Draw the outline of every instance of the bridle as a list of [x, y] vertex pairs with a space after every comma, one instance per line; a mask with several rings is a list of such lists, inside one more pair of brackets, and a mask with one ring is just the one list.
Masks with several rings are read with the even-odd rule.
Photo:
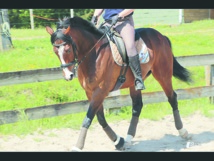
[[[70, 66], [75, 65], [78, 63], [78, 65], [79, 65], [77, 56], [76, 51], [72, 46], [74, 55], [74, 60], [69, 63], [63, 64], [62, 63], [60, 67], [62, 68], [66, 68]], [[58, 47], [63, 46], [67, 43], [65, 42], [64, 42], [60, 44], [53, 44], [53, 46]]]
[[[75, 65], [78, 63], [78, 58], [76, 52], [76, 45], [71, 36], [68, 36], [63, 34], [62, 38], [61, 36], [60, 38], [65, 42], [60, 43], [62, 44], [57, 44], [53, 43], [52, 45], [56, 47], [64, 46], [64, 45], [68, 43], [72, 45], [73, 52], [74, 54], [74, 60], [69, 63], [65, 64], [61, 64], [60, 68], [61, 67], [62, 68], [66, 68], [70, 66]], [[61, 28], [59, 29], [57, 29], [57, 31], [62, 30]]]
[[[76, 45], [71, 36], [68, 36], [63, 34], [64, 36], [63, 35], [62, 39], [64, 42], [60, 44], [57, 44], [53, 43], [52, 45], [56, 47], [64, 46], [64, 45], [68, 43], [72, 45], [72, 47], [74, 55], [74, 60], [69, 63], [63, 64], [62, 63], [60, 67], [62, 68], [66, 68], [70, 66], [73, 66], [74, 64], [74, 69], [77, 69], [78, 67], [85, 59], [91, 52], [95, 47], [101, 40], [111, 28], [114, 25], [111, 25], [109, 29], [109, 30], [106, 31], [100, 38], [87, 53], [79, 62], [78, 60], [78, 56], [76, 52], [77, 50]], [[57, 28], [57, 32], [59, 30], [63, 30], [60, 28], [58, 30]]]

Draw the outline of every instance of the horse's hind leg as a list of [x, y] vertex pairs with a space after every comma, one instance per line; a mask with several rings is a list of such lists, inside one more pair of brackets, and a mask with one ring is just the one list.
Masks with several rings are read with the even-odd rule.
[[116, 134], [111, 128], [108, 124], [105, 118], [103, 108], [103, 104], [99, 109], [96, 115], [97, 115], [97, 118], [99, 123], [103, 128], [103, 129], [110, 139], [114, 144], [116, 148], [116, 149], [121, 150], [123, 150], [124, 144], [125, 143], [124, 139]]
[[[181, 119], [178, 107], [177, 96], [177, 95], [174, 90], [173, 90], [171, 77], [168, 75], [167, 74], [171, 73], [166, 71], [159, 74], [158, 72], [154, 72], [159, 70], [155, 69], [152, 72], [153, 75], [158, 82], [159, 82], [163, 89], [168, 99], [168, 101], [171, 106], [173, 111], [173, 115], [176, 129], [178, 130], [179, 134], [182, 138], [188, 139], [189, 137], [187, 130], [183, 128], [183, 124]], [[160, 71], [160, 66], [159, 69]], [[169, 79], [166, 79], [167, 78]]]
[[168, 97], [168, 101], [173, 109], [173, 115], [175, 123], [175, 126], [178, 131], [180, 136], [183, 138], [188, 138], [188, 134], [187, 130], [183, 128], [183, 123], [182, 123], [178, 108], [177, 95], [175, 92], [176, 91], [173, 91], [173, 95], [172, 97]]
[[140, 114], [143, 106], [142, 97], [141, 91], [139, 90], [135, 90], [134, 86], [132, 87], [130, 87], [130, 94], [132, 101], [132, 116], [130, 124], [128, 130], [127, 135], [125, 140], [126, 142], [126, 146], [130, 146], [131, 144], [131, 142], [134, 137], [136, 133], [137, 126], [139, 119]]

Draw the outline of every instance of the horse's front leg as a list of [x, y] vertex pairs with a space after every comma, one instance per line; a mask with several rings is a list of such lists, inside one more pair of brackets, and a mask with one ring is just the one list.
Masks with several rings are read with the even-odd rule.
[[141, 91], [139, 90], [136, 91], [134, 87], [135, 86], [131, 87], [130, 88], [130, 94], [132, 101], [132, 116], [130, 124], [128, 130], [127, 135], [125, 140], [126, 146], [125, 144], [125, 148], [128, 148], [131, 144], [131, 142], [134, 137], [136, 133], [137, 126], [140, 114], [143, 106], [142, 97]]
[[83, 121], [79, 136], [76, 144], [72, 149], [72, 151], [81, 151], [84, 147], [86, 137], [88, 129], [90, 126], [95, 115], [97, 111], [98, 107], [96, 108], [97, 107], [93, 106], [93, 103], [90, 103], [87, 113]]
[[124, 142], [124, 138], [117, 135], [108, 124], [105, 118], [104, 113], [103, 105], [102, 104], [97, 113], [97, 118], [99, 123], [102, 127], [103, 129], [110, 139], [114, 144], [117, 150], [123, 150], [125, 141]]
[[87, 133], [88, 130], [93, 120], [95, 115], [99, 109], [101, 107], [106, 95], [105, 96], [105, 92], [102, 91], [98, 88], [92, 92], [94, 93], [92, 95], [91, 91], [86, 91], [86, 94], [90, 103], [85, 117], [83, 121], [79, 136], [76, 144], [72, 149], [72, 151], [81, 151], [84, 147], [86, 137]]

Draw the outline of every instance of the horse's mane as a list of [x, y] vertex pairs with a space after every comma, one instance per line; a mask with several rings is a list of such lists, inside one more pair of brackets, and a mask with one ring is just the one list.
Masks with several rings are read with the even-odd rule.
[[62, 28], [66, 28], [70, 25], [71, 28], [75, 28], [81, 30], [85, 30], [89, 32], [98, 36], [102, 36], [103, 35], [103, 31], [96, 28], [96, 26], [89, 21], [77, 16], [76, 16], [72, 18], [66, 17], [65, 17], [61, 20], [60, 18], [59, 21], [57, 24], [57, 29]]

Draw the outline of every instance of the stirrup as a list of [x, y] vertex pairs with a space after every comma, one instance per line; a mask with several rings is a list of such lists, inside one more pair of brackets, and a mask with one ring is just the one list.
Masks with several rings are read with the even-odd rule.
[[144, 83], [139, 81], [137, 81], [139, 82], [135, 84], [135, 90], [144, 90], [145, 88]]

